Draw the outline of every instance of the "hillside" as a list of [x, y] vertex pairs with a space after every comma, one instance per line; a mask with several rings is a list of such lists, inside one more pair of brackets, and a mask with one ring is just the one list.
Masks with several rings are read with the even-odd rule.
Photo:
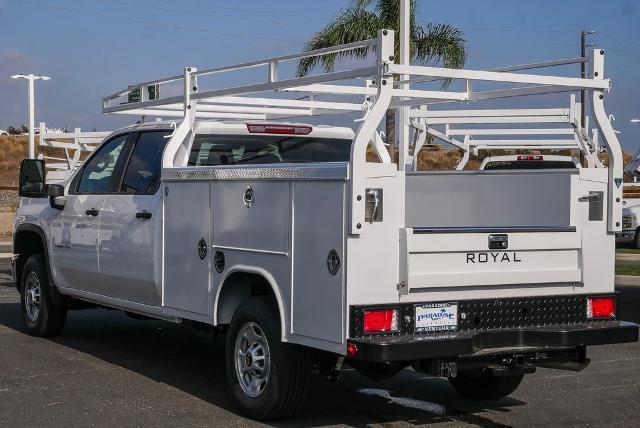
[[19, 162], [26, 157], [27, 151], [27, 139], [24, 137], [17, 137], [4, 135], [0, 135], [0, 187], [5, 186], [17, 186]]
[[[27, 156], [27, 144], [28, 138], [25, 136], [14, 136], [0, 135], [0, 187], [16, 187], [18, 184], [18, 173], [20, 161]], [[43, 153], [49, 156], [64, 157], [64, 152], [60, 149], [45, 148], [39, 147], [38, 137], [36, 135], [36, 153]]]

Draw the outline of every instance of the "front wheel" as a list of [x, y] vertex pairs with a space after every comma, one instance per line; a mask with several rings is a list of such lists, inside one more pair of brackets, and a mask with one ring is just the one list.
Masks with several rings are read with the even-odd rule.
[[55, 307], [52, 301], [50, 292], [45, 260], [43, 254], [34, 254], [28, 258], [21, 276], [21, 309], [23, 321], [29, 335], [44, 337], [57, 335], [62, 329], [66, 320], [67, 310]]
[[457, 376], [449, 378], [450, 384], [462, 395], [469, 398], [483, 400], [495, 400], [507, 396], [516, 390], [523, 379], [523, 374], [504, 376], [496, 376], [486, 369], [478, 370], [458, 371]]
[[252, 298], [240, 306], [233, 317], [228, 332], [226, 342], [226, 364], [228, 380], [235, 399], [244, 414], [254, 419], [264, 421], [284, 418], [291, 416], [297, 412], [303, 403], [307, 389], [311, 365], [308, 351], [301, 347], [281, 342], [280, 337], [280, 324], [277, 315], [277, 306], [268, 298], [261, 296]]

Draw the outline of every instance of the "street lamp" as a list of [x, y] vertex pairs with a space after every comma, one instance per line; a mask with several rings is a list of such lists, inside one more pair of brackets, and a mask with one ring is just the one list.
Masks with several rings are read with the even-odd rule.
[[29, 134], [28, 157], [30, 159], [35, 159], [35, 146], [34, 129], [35, 125], [34, 112], [34, 80], [48, 80], [51, 78], [43, 75], [25, 74], [17, 74], [10, 76], [13, 79], [25, 79], [28, 83], [28, 98], [29, 120]]

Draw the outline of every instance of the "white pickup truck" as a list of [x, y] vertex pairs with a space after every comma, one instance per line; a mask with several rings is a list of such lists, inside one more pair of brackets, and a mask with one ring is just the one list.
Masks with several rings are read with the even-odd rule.
[[617, 234], [617, 243], [631, 245], [635, 248], [640, 249], [640, 199], [636, 198], [627, 198], [623, 201], [624, 205], [622, 219], [622, 231]]
[[[620, 228], [621, 151], [603, 108], [602, 95], [610, 83], [602, 78], [602, 52], [592, 53], [590, 79], [514, 73], [404, 66], [393, 63], [393, 31], [383, 29], [376, 39], [334, 48], [200, 71], [188, 66], [182, 75], [136, 84], [104, 99], [103, 112], [177, 117], [176, 121], [143, 123], [113, 132], [65, 182], [46, 185], [43, 160], [23, 160], [20, 174], [21, 203], [16, 215], [14, 239], [14, 272], [27, 332], [46, 337], [61, 332], [68, 310], [95, 304], [226, 334], [226, 360], [229, 384], [241, 411], [260, 421], [289, 416], [301, 407], [312, 369], [334, 378], [345, 362], [373, 379], [388, 377], [409, 366], [428, 375], [447, 377], [463, 396], [493, 400], [510, 394], [536, 366], [579, 370], [587, 366], [586, 346], [637, 341], [638, 325], [621, 321], [614, 285], [614, 235]], [[447, 118], [458, 124], [463, 113], [473, 123], [479, 112], [413, 109], [433, 100], [454, 102], [583, 89], [593, 97], [593, 114], [610, 153], [610, 168], [419, 172], [411, 169], [413, 153], [404, 129], [399, 129], [400, 161], [393, 164], [375, 132], [389, 107], [425, 121], [430, 133]], [[367, 49], [377, 44], [375, 66], [298, 78], [278, 79], [278, 66], [287, 61], [352, 49]], [[503, 82], [516, 88], [477, 92], [439, 91], [393, 87], [396, 75]], [[266, 66], [266, 81], [207, 91], [196, 82], [205, 75]], [[346, 113], [362, 115], [358, 129], [284, 122], [278, 118]], [[146, 96], [147, 88], [178, 81], [184, 84], [183, 96], [117, 101], [134, 90]], [[492, 110], [482, 116], [495, 120], [531, 114], [531, 110]], [[559, 108], [548, 114], [571, 127], [569, 112]], [[381, 162], [366, 162], [367, 146], [375, 148]], [[374, 80], [366, 86], [342, 82], [357, 77]], [[252, 94], [278, 90], [272, 98]]]

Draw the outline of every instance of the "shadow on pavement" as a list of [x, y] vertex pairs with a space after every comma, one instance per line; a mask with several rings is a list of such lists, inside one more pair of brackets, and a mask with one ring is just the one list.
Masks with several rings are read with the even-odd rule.
[[619, 303], [620, 301], [620, 319], [636, 323], [640, 323], [640, 287], [636, 286], [625, 286], [617, 285], [616, 289], [620, 294]]
[[[237, 414], [227, 384], [224, 363], [224, 340], [210, 341], [195, 337], [190, 331], [180, 326], [160, 321], [141, 321], [128, 318], [122, 312], [103, 309], [71, 311], [61, 336], [48, 340], [76, 351], [90, 355], [110, 364], [130, 370], [155, 381], [167, 384], [218, 407]], [[407, 369], [391, 380], [376, 382], [370, 381], [352, 370], [346, 370], [338, 383], [328, 383], [318, 375], [313, 375], [307, 403], [299, 417], [276, 424], [280, 426], [300, 426], [338, 424], [357, 426], [367, 426], [372, 423], [403, 422], [413, 424], [431, 424], [449, 421], [457, 421], [482, 426], [502, 426], [489, 419], [475, 414], [487, 410], [495, 412], [509, 412], [510, 407], [526, 404], [511, 398], [489, 403], [466, 400], [458, 396], [446, 380], [426, 377]], [[0, 325], [24, 333], [18, 303], [1, 303], [0, 308]]]

